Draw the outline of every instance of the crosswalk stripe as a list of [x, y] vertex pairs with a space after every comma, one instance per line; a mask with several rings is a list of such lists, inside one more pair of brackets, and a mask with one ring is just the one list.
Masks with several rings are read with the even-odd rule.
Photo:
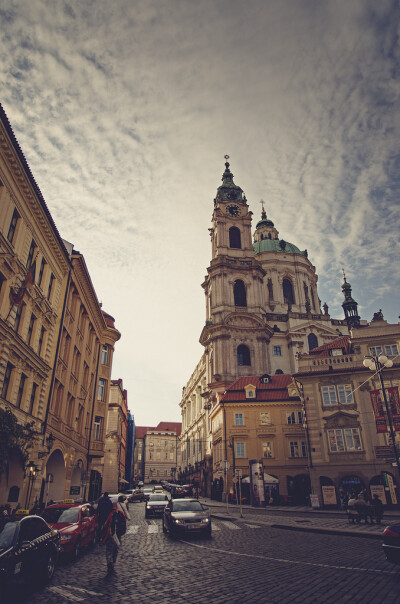
[[256, 525], [245, 523], [244, 522], [245, 526], [246, 526], [250, 528], [259, 528], [261, 527]]
[[135, 534], [137, 533], [139, 529], [139, 525], [131, 525], [127, 530], [127, 534]]
[[148, 532], [149, 534], [158, 533], [159, 529], [158, 525], [154, 524], [155, 525], [149, 525], [148, 528]]
[[219, 526], [214, 523], [212, 525], [212, 531], [219, 531], [222, 529]]
[[233, 523], [228, 521], [223, 521], [222, 524], [227, 528], [231, 530], [240, 530], [240, 527], [239, 527]]

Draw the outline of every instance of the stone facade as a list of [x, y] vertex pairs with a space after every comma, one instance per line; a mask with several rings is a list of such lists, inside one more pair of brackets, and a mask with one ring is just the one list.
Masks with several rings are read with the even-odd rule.
[[109, 393], [104, 461], [103, 491], [111, 493], [117, 493], [126, 488], [127, 483], [125, 479], [125, 465], [127, 441], [128, 412], [127, 399], [127, 391], [123, 389], [123, 384], [122, 380], [112, 380]]

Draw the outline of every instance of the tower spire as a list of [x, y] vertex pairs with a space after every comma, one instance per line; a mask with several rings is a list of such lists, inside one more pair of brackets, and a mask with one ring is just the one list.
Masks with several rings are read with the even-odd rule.
[[349, 328], [356, 327], [360, 325], [360, 317], [358, 314], [358, 304], [352, 297], [352, 289], [351, 284], [347, 282], [345, 272], [343, 267], [342, 269], [344, 281], [342, 285], [342, 290], [345, 298], [342, 306], [345, 316], [345, 320]]

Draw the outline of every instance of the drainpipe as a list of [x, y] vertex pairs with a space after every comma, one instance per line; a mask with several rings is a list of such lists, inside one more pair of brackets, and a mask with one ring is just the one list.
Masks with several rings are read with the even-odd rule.
[[[98, 379], [98, 375], [99, 363], [101, 343], [99, 340], [97, 361], [93, 395], [92, 404], [91, 416], [89, 429], [88, 446], [86, 458], [87, 462], [87, 466], [86, 470], [87, 474], [87, 478], [85, 486], [84, 495], [83, 499], [86, 500], [86, 493], [89, 476], [90, 451], [92, 431], [93, 419], [96, 400], [97, 385]], [[104, 419], [107, 420], [106, 416]]]

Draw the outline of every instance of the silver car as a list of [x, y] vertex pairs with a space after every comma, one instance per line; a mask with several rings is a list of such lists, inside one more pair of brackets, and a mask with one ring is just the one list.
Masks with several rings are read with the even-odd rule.
[[181, 536], [191, 534], [200, 534], [205, 537], [211, 537], [211, 519], [207, 507], [203, 505], [196, 499], [171, 499], [165, 508], [163, 516], [163, 532], [175, 536]]

